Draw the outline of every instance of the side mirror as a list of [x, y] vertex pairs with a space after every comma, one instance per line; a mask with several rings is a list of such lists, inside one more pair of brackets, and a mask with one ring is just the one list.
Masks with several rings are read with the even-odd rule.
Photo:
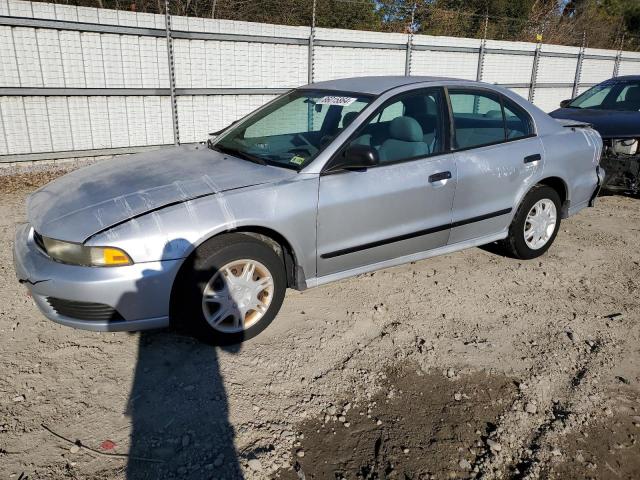
[[341, 156], [331, 167], [332, 171], [343, 169], [364, 169], [376, 166], [379, 164], [379, 156], [377, 150], [371, 146], [354, 144], [356, 145], [349, 145]]
[[562, 108], [566, 108], [570, 104], [572, 100], [570, 99], [565, 99], [567, 100], [562, 100], [560, 103], [560, 107]]

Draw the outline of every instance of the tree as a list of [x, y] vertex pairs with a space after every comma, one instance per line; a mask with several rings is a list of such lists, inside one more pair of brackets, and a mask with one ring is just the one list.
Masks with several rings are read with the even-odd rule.
[[[545, 42], [580, 46], [584, 33], [590, 47], [619, 48], [624, 33], [626, 48], [640, 49], [640, 0], [316, 0], [316, 25], [320, 27], [394, 32], [414, 32], [424, 34], [471, 37], [512, 40], [535, 41], [540, 34]], [[313, 0], [170, 0], [171, 14], [287, 25], [311, 25]], [[79, 5], [154, 13], [164, 13], [164, 0], [57, 0]]]

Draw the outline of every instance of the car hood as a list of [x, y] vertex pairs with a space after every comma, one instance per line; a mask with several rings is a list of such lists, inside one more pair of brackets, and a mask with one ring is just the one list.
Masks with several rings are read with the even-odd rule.
[[600, 134], [604, 138], [617, 138], [640, 137], [640, 112], [603, 110], [591, 109], [565, 108], [560, 108], [548, 114], [555, 118], [568, 119], [591, 124]]
[[225, 155], [200, 146], [175, 147], [102, 161], [70, 173], [55, 180], [33, 193], [28, 199], [27, 210], [28, 221], [38, 233], [47, 237], [74, 242], [83, 242], [98, 232], [130, 219], [166, 206], [233, 189], [279, 181], [296, 175], [295, 171], [257, 164]]

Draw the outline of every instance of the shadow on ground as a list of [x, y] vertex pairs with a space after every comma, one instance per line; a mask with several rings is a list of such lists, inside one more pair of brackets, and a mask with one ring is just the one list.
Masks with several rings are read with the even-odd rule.
[[[242, 478], [234, 445], [234, 431], [228, 420], [228, 404], [218, 359], [217, 348], [188, 337], [169, 332], [144, 332], [140, 334], [138, 357], [127, 412], [131, 419], [132, 426], [130, 456], [126, 471], [127, 480], [170, 478], [208, 479], [213, 478]], [[226, 347], [234, 350], [239, 347]]]
[[[239, 352], [240, 344], [221, 347], [200, 341], [193, 336], [194, 330], [191, 326], [198, 316], [188, 310], [176, 311], [171, 313], [184, 328], [181, 332], [168, 331], [149, 331], [140, 333], [137, 362], [127, 408], [131, 424], [129, 459], [126, 469], [126, 480], [173, 478], [188, 478], [192, 480], [218, 478], [243, 479], [234, 443], [234, 430], [229, 421], [229, 408], [218, 356], [221, 349], [231, 353]], [[203, 279], [203, 285], [190, 283], [190, 296], [200, 301], [203, 289], [216, 270], [197, 272]], [[144, 282], [140, 281], [135, 291], [123, 294], [121, 303], [150, 301], [138, 292]], [[171, 258], [171, 244], [166, 244], [163, 258]], [[153, 271], [144, 271], [142, 276], [151, 275]]]

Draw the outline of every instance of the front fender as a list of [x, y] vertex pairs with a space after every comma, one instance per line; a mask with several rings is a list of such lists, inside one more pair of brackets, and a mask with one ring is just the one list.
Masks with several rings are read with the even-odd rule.
[[90, 245], [106, 245], [120, 248], [127, 252], [135, 263], [186, 258], [200, 245], [211, 237], [227, 231], [250, 227], [265, 228], [277, 232], [288, 241], [293, 250], [299, 265], [307, 276], [315, 276], [316, 246], [316, 224], [318, 176], [299, 174], [295, 179], [277, 184], [262, 185], [224, 192], [170, 206], [132, 219], [122, 224], [91, 237], [85, 244]]

